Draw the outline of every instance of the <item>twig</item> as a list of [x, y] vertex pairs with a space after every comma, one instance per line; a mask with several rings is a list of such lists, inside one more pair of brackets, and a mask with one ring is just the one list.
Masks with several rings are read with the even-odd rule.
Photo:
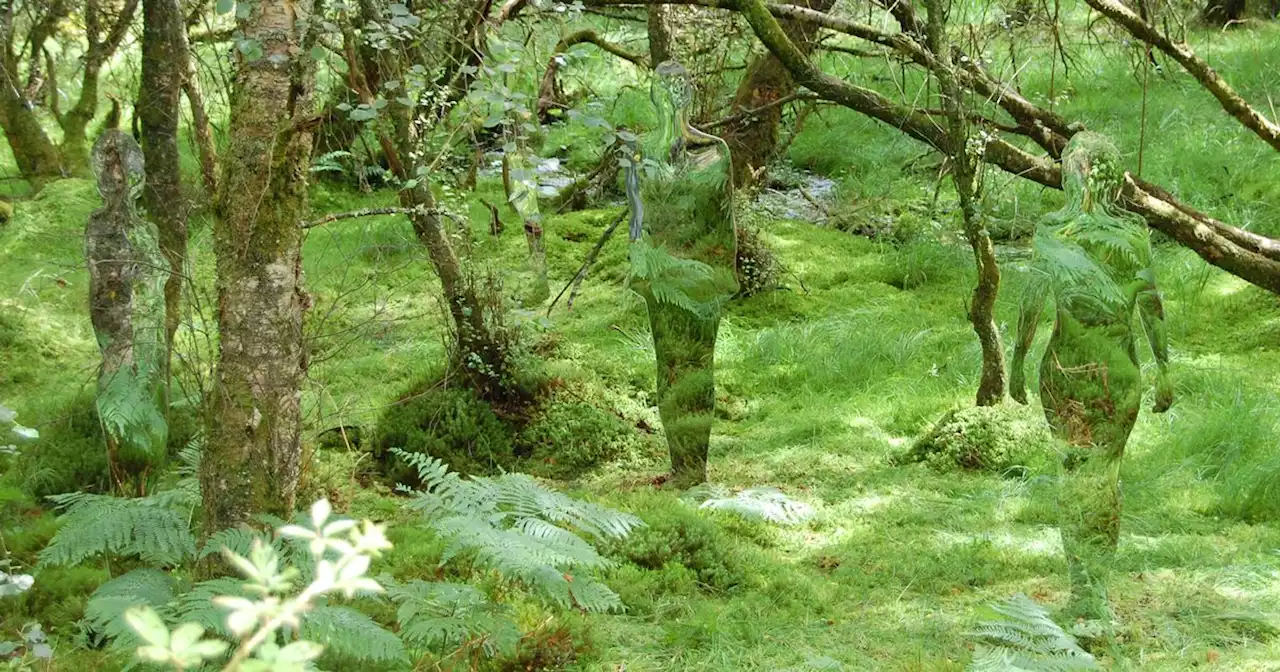
[[458, 221], [457, 217], [451, 213], [440, 209], [431, 209], [420, 207], [406, 207], [391, 206], [387, 207], [372, 208], [338, 213], [332, 213], [322, 218], [301, 224], [302, 229], [310, 229], [336, 221], [347, 219], [373, 216], [394, 215], [440, 215]]
[[783, 97], [754, 109], [746, 110], [705, 125], [702, 130], [708, 131], [745, 119], [749, 118], [768, 110], [799, 100], [807, 101], [818, 100], [819, 96], [809, 93], [801, 93], [797, 92]]
[[603, 247], [629, 212], [629, 209], [624, 209], [605, 230], [576, 273], [574, 277], [559, 293], [548, 307], [546, 315], [550, 316], [553, 308], [564, 294], [572, 288], [567, 304], [567, 310], [571, 311], [574, 299], [582, 282], [585, 278], [590, 267], [594, 263]]

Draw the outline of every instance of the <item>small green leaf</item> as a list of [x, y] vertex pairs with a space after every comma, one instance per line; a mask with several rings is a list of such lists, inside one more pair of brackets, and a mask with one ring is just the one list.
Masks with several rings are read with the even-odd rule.
[[167, 649], [170, 641], [170, 635], [167, 627], [155, 610], [148, 606], [141, 606], [128, 609], [124, 615], [127, 624], [145, 641], [149, 644], [157, 647]]
[[235, 7], [235, 0], [218, 0], [215, 7], [216, 14], [225, 14], [232, 11]]

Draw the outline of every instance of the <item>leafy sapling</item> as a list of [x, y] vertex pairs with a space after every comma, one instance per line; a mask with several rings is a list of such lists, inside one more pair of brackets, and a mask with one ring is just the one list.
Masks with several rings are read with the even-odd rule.
[[145, 643], [136, 650], [139, 658], [178, 670], [195, 669], [232, 651], [223, 671], [233, 672], [283, 672], [307, 669], [325, 651], [322, 644], [302, 639], [282, 644], [277, 635], [283, 631], [299, 632], [304, 615], [325, 595], [341, 593], [349, 598], [358, 594], [377, 593], [383, 590], [379, 582], [367, 575], [372, 560], [391, 546], [381, 525], [344, 519], [331, 520], [332, 508], [327, 500], [321, 499], [310, 508], [310, 526], [286, 525], [278, 529], [280, 536], [305, 541], [314, 564], [311, 583], [295, 592], [294, 585], [301, 572], [295, 567], [284, 566], [277, 548], [258, 539], [246, 557], [224, 549], [226, 560], [244, 576], [243, 589], [255, 597], [221, 596], [213, 598], [214, 604], [227, 610], [226, 626], [239, 640], [237, 646], [219, 639], [204, 639], [204, 627], [196, 623], [184, 623], [171, 631], [157, 612], [150, 605], [131, 608], [124, 616], [130, 627]]

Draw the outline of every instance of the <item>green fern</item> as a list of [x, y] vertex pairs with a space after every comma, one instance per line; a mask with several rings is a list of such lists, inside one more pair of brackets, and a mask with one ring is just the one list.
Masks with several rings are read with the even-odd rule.
[[60, 519], [60, 527], [48, 546], [39, 553], [41, 565], [75, 565], [98, 555], [137, 556], [149, 564], [159, 566], [174, 566], [196, 555], [195, 539], [189, 530], [189, 516], [199, 499], [188, 490], [180, 488], [164, 491], [142, 498], [125, 498], [77, 492], [49, 497], [64, 512]]
[[164, 617], [175, 617], [174, 605], [176, 581], [168, 573], [155, 569], [145, 568], [132, 571], [115, 578], [99, 586], [90, 597], [85, 607], [84, 620], [92, 632], [109, 640], [113, 648], [124, 651], [134, 651], [141, 641], [123, 618], [124, 611], [132, 607], [146, 605], [155, 609]]
[[416, 492], [410, 507], [422, 512], [433, 528], [449, 540], [441, 562], [446, 562], [466, 552], [482, 565], [498, 570], [505, 578], [519, 581], [560, 605], [595, 612], [618, 611], [623, 606], [616, 593], [593, 578], [595, 571], [611, 565], [581, 534], [599, 540], [621, 538], [643, 524], [638, 518], [547, 489], [526, 475], [510, 474], [493, 478], [461, 478], [441, 461], [424, 454], [413, 454], [395, 449], [395, 453], [418, 471], [424, 489]]
[[662, 247], [652, 245], [647, 236], [633, 244], [630, 249], [631, 265], [630, 281], [633, 287], [651, 294], [657, 303], [674, 305], [686, 311], [702, 316], [710, 315], [719, 307], [719, 303], [701, 295], [707, 293], [706, 288], [715, 284], [710, 281], [716, 273], [712, 267], [700, 261], [675, 257]]
[[[408, 656], [400, 638], [380, 626], [367, 615], [350, 607], [327, 605], [320, 605], [308, 612], [302, 621], [299, 635], [301, 639], [325, 643], [325, 658], [334, 658], [345, 661], [357, 661], [361, 663], [383, 663], [408, 662]], [[346, 666], [337, 666], [337, 669], [353, 669]]]
[[973, 660], [967, 669], [972, 672], [1069, 672], [1101, 669], [1092, 655], [1082, 649], [1073, 637], [1054, 622], [1043, 608], [1026, 596], [1020, 594], [992, 607], [1002, 618], [983, 622], [969, 635], [978, 639]]
[[388, 596], [398, 605], [397, 620], [400, 626], [400, 635], [409, 645], [442, 653], [458, 650], [480, 650], [485, 656], [510, 655], [515, 651], [520, 635], [509, 609], [490, 602], [482, 592], [470, 585], [446, 582], [429, 582], [418, 580], [401, 583], [383, 575], [379, 580], [386, 588]]
[[790, 497], [775, 488], [769, 487], [751, 487], [734, 494], [722, 485], [702, 484], [687, 491], [683, 497], [696, 501], [700, 501], [699, 508], [728, 511], [749, 519], [757, 519], [772, 523], [784, 525], [798, 524], [809, 520], [815, 513], [813, 507], [807, 503]]

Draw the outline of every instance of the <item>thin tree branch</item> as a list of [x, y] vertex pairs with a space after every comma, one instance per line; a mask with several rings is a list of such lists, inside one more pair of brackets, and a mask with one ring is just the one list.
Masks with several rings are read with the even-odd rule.
[[1250, 105], [1219, 74], [1184, 43], [1175, 43], [1150, 24], [1116, 0], [1085, 0], [1088, 5], [1121, 26], [1133, 36], [1159, 49], [1177, 62], [1217, 99], [1226, 112], [1277, 150], [1280, 151], [1280, 125], [1265, 116]]

